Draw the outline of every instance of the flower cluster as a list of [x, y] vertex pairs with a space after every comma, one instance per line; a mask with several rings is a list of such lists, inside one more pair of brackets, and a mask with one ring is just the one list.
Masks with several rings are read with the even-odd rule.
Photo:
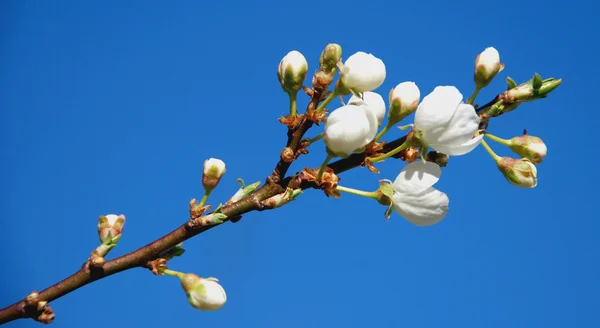
[[[326, 106], [333, 97], [352, 94], [347, 103], [331, 111], [326, 121], [324, 136], [328, 157], [322, 167], [322, 171], [330, 158], [338, 157], [346, 158], [353, 153], [366, 153], [365, 163], [372, 172], [380, 172], [372, 165], [393, 156], [399, 156], [409, 164], [399, 173], [388, 192], [370, 193], [339, 186], [338, 190], [378, 199], [380, 203], [389, 206], [388, 212], [393, 210], [412, 223], [418, 226], [429, 226], [441, 221], [448, 212], [449, 196], [433, 187], [441, 175], [440, 163], [445, 166], [449, 157], [466, 155], [482, 144], [489, 150], [489, 146], [483, 140], [484, 136], [493, 137], [487, 133], [485, 124], [473, 103], [480, 90], [488, 85], [505, 66], [500, 61], [500, 54], [494, 47], [488, 47], [475, 58], [474, 92], [469, 100], [454, 86], [446, 85], [437, 86], [421, 100], [421, 93], [416, 83], [409, 81], [399, 83], [390, 91], [388, 106], [380, 94], [374, 91], [383, 84], [387, 74], [385, 65], [381, 59], [372, 54], [360, 51], [350, 56], [343, 64], [339, 60], [340, 76], [334, 90], [324, 103]], [[511, 184], [523, 187], [534, 187], [537, 183], [535, 164], [539, 163], [546, 154], [546, 146], [539, 138], [525, 135], [507, 140], [495, 138], [523, 157], [521, 159], [503, 158], [493, 155], [499, 169]], [[403, 129], [412, 128], [405, 142], [397, 148], [382, 153], [383, 143], [377, 143], [392, 127], [414, 113], [414, 123], [399, 127]], [[439, 161], [427, 161], [426, 156], [430, 149]]]

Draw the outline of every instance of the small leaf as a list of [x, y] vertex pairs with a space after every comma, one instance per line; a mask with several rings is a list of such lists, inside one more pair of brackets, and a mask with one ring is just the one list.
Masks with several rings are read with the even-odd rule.
[[517, 84], [516, 83], [512, 78], [508, 77], [506, 79], [508, 87], [507, 90], [509, 90], [517, 87]]

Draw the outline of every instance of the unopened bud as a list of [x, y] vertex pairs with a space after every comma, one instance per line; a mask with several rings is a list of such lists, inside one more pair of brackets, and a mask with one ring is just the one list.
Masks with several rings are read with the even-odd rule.
[[390, 93], [390, 110], [388, 114], [388, 118], [389, 124], [394, 124], [401, 121], [412, 113], [417, 109], [420, 98], [420, 90], [414, 82], [402, 82], [395, 87]]
[[202, 278], [194, 274], [184, 274], [180, 276], [181, 284], [186, 294], [188, 301], [194, 308], [205, 311], [218, 310], [225, 304], [227, 299], [225, 291], [216, 278]]
[[105, 216], [100, 216], [98, 220], [98, 233], [102, 244], [110, 245], [114, 245], [120, 239], [125, 221], [125, 216], [121, 214], [121, 215], [110, 214]]
[[338, 62], [341, 61], [342, 55], [342, 47], [337, 44], [331, 43], [326, 46], [323, 51], [320, 58], [320, 70], [328, 74], [334, 74], [336, 71]]
[[291, 94], [296, 94], [301, 88], [306, 76], [308, 69], [308, 65], [304, 56], [298, 51], [294, 50], [289, 52], [281, 61], [278, 67], [278, 77], [284, 91]]
[[259, 186], [260, 185], [260, 181], [254, 183], [249, 185], [245, 185], [242, 179], [238, 179], [237, 181], [241, 183], [242, 187], [235, 193], [227, 203], [227, 204], [232, 203], [238, 201], [254, 192]]
[[295, 189], [287, 188], [285, 192], [276, 195], [266, 199], [261, 202], [264, 206], [271, 209], [280, 207], [285, 205], [291, 202], [298, 196], [303, 193], [301, 189]]
[[500, 63], [500, 57], [499, 53], [496, 49], [492, 47], [488, 47], [480, 54], [476, 57], [475, 64], [475, 69], [474, 80], [477, 88], [480, 89], [487, 86], [493, 79], [504, 67], [504, 65]]
[[498, 158], [497, 164], [499, 169], [503, 174], [509, 183], [516, 186], [526, 188], [534, 188], [537, 184], [537, 170], [534, 164], [527, 158], [517, 159], [506, 157]]
[[529, 159], [532, 163], [537, 164], [541, 163], [543, 158], [547, 155], [547, 147], [543, 141], [538, 137], [526, 135], [514, 137], [510, 139], [508, 145], [512, 151], [524, 158]]
[[518, 86], [507, 91], [503, 95], [503, 97], [510, 102], [526, 102], [547, 97], [548, 94], [555, 89], [562, 83], [562, 79], [549, 78], [544, 80], [537, 73], [530, 80]]
[[222, 176], [226, 171], [226, 167], [224, 162], [220, 159], [210, 158], [204, 162], [203, 175], [202, 179], [202, 183], [206, 192], [208, 193], [212, 191], [216, 187], [220, 180]]

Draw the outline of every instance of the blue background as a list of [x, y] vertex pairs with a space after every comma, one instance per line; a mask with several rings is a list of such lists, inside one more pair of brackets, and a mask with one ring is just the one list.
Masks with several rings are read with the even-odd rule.
[[[387, 81], [377, 91], [384, 95], [400, 81], [416, 81], [424, 97], [438, 85], [456, 85], [466, 98], [472, 91], [473, 58], [487, 46], [495, 46], [507, 68], [477, 99], [482, 104], [504, 89], [506, 75], [521, 83], [537, 72], [544, 77], [563, 77], [563, 85], [545, 100], [523, 105], [515, 112], [492, 121], [490, 132], [509, 139], [524, 130], [543, 138], [549, 147], [548, 156], [538, 168], [539, 185], [534, 189], [520, 189], [509, 185], [481, 146], [467, 156], [453, 158], [436, 187], [451, 196], [450, 214], [438, 225], [419, 229], [397, 215], [387, 222], [378, 203], [346, 194], [336, 201], [313, 189], [285, 208], [247, 215], [238, 224], [225, 224], [185, 243], [186, 255], [169, 263], [172, 269], [219, 278], [229, 297], [221, 311], [206, 313], [190, 308], [176, 278], [155, 276], [139, 268], [101, 280], [51, 303], [56, 313], [55, 327], [131, 327], [190, 326], [215, 327], [598, 327], [599, 294], [597, 192], [598, 173], [594, 139], [597, 119], [597, 51], [593, 2], [522, 2], [442, 1], [294, 2], [14, 1], [0, 3], [0, 112], [2, 236], [0, 306], [9, 305], [34, 290], [40, 290], [76, 271], [97, 243], [96, 221], [99, 214], [124, 213], [127, 217], [124, 236], [109, 257], [120, 256], [165, 234], [186, 221], [189, 198], [202, 196], [201, 173], [203, 160], [212, 156], [225, 160], [228, 172], [211, 198], [213, 204], [226, 201], [238, 186], [234, 180], [241, 176], [246, 182], [263, 181], [272, 169], [285, 142], [285, 128], [275, 120], [288, 112], [287, 97], [280, 89], [275, 72], [280, 59], [290, 50], [299, 49], [308, 59], [311, 73], [317, 68], [319, 54], [327, 42], [341, 43], [346, 57], [359, 50], [373, 53], [387, 63]], [[394, 179], [404, 163], [392, 161], [380, 165], [380, 177], [360, 168], [341, 176], [344, 186], [373, 190], [379, 178]], [[324, 155], [322, 142], [292, 167], [292, 172], [321, 164]], [[39, 327], [33, 320], [21, 320], [6, 327]], [[491, 144], [500, 155], [511, 155], [506, 147]], [[315, 136], [322, 128], [314, 128], [307, 136]]]

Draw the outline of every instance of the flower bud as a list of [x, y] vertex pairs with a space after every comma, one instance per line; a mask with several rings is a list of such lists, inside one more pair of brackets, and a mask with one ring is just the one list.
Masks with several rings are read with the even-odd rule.
[[503, 98], [511, 102], [527, 102], [546, 97], [549, 93], [558, 87], [562, 83], [562, 79], [549, 78], [544, 80], [537, 73], [530, 80], [518, 86], [507, 91], [503, 94]]
[[386, 105], [384, 100], [382, 96], [377, 93], [373, 92], [364, 92], [362, 95], [362, 99], [354, 95], [349, 99], [348, 104], [360, 106], [363, 105], [367, 107], [369, 111], [373, 112], [377, 118], [378, 122], [380, 122], [384, 119], [386, 112]]
[[373, 90], [379, 87], [384, 82], [386, 75], [386, 67], [382, 60], [370, 54], [363, 52], [357, 52], [348, 58], [344, 64], [340, 73], [342, 78], [340, 80], [343, 87], [356, 93], [359, 93]]
[[224, 162], [220, 159], [210, 158], [204, 162], [204, 165], [202, 181], [204, 188], [207, 193], [211, 191], [216, 187], [220, 180], [222, 176], [226, 171], [226, 167]]
[[497, 50], [492, 47], [488, 47], [480, 54], [476, 57], [475, 64], [475, 71], [474, 78], [476, 86], [479, 89], [487, 86], [493, 79], [504, 67], [504, 65], [500, 63], [500, 56]]
[[231, 203], [236, 202], [249, 195], [253, 192], [259, 187], [260, 183], [260, 181], [254, 183], [249, 185], [245, 185], [242, 179], [238, 179], [237, 181], [241, 183], [242, 187], [228, 200], [227, 204]]
[[102, 244], [111, 245], [115, 244], [120, 239], [125, 221], [125, 216], [121, 214], [121, 215], [110, 214], [105, 216], [100, 216], [98, 220], [98, 233]]
[[390, 94], [390, 109], [388, 117], [389, 124], [394, 124], [401, 121], [417, 109], [420, 98], [420, 90], [414, 82], [402, 82], [393, 89]]
[[180, 276], [182, 286], [186, 294], [188, 301], [194, 308], [205, 311], [218, 310], [226, 303], [227, 298], [224, 290], [216, 278], [202, 278], [194, 274], [184, 274]]
[[497, 164], [499, 169], [511, 184], [519, 187], [528, 188], [534, 188], [537, 184], [537, 170], [534, 164], [527, 158], [517, 159], [506, 157], [498, 158]]
[[325, 128], [325, 142], [329, 152], [341, 157], [346, 157], [351, 153], [356, 150], [364, 147], [374, 139], [378, 128], [378, 123], [375, 114], [369, 110], [365, 106], [347, 105], [334, 110], [328, 117]]
[[510, 139], [508, 145], [512, 151], [524, 158], [529, 159], [532, 163], [537, 164], [541, 163], [543, 158], [547, 155], [547, 148], [544, 142], [538, 137], [526, 135], [520, 136], [514, 137]]
[[332, 43], [329, 43], [324, 49], [321, 55], [320, 60], [320, 70], [326, 73], [330, 74], [334, 74], [337, 69], [337, 63], [341, 60], [342, 56], [342, 49], [340, 45]]
[[289, 52], [281, 61], [278, 67], [278, 77], [284, 91], [291, 94], [296, 94], [301, 87], [306, 77], [308, 66], [306, 59], [300, 52], [295, 50]]

